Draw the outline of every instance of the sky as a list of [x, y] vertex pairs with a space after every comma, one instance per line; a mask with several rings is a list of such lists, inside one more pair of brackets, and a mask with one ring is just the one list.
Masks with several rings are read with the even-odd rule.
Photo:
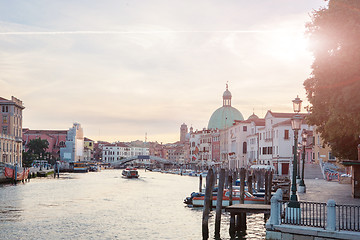
[[327, 4], [322, 0], [291, 1], [287, 0], [195, 0], [172, 1], [168, 0], [52, 0], [0, 0], [0, 96], [10, 100], [12, 95], [22, 100], [25, 106], [23, 113], [23, 127], [33, 129], [67, 130], [75, 121], [82, 125], [85, 136], [93, 140], [118, 141], [144, 140], [147, 132], [147, 141], [156, 141], [165, 143], [178, 141], [182, 122], [199, 130], [206, 127], [212, 113], [222, 105], [222, 95], [228, 82], [232, 95], [232, 106], [238, 109], [246, 120], [253, 112], [262, 118], [269, 109], [275, 112], [292, 112], [292, 100], [298, 95], [307, 104], [303, 82], [310, 76], [313, 57], [308, 48], [305, 24], [311, 20], [311, 13]]

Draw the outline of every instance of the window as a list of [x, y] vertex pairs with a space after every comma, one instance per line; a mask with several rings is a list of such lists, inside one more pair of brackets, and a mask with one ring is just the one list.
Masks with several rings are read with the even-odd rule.
[[243, 154], [246, 154], [247, 152], [247, 142], [243, 142]]
[[289, 139], [289, 130], [284, 130], [284, 139]]
[[263, 147], [263, 155], [266, 155], [267, 153], [267, 147]]
[[3, 126], [2, 131], [3, 134], [7, 135], [8, 133], [8, 127], [7, 126]]
[[328, 153], [329, 159], [330, 160], [335, 160], [336, 159], [332, 154], [331, 152]]
[[247, 126], [243, 126], [243, 132], [247, 132]]
[[8, 122], [8, 117], [7, 119], [8, 116], [7, 115], [3, 115], [3, 124], [7, 124]]

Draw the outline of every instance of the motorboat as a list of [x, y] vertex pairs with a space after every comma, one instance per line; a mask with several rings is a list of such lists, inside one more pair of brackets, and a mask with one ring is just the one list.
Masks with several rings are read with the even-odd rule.
[[127, 178], [138, 178], [139, 176], [137, 168], [127, 168], [122, 171], [122, 175]]

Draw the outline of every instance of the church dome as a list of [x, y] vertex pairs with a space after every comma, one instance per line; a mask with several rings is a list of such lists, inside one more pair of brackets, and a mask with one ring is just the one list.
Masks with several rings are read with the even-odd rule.
[[208, 124], [208, 129], [224, 129], [229, 127], [232, 126], [235, 120], [244, 120], [243, 116], [240, 111], [233, 107], [229, 106], [225, 106], [218, 108], [212, 115]]
[[251, 116], [249, 116], [248, 120], [252, 120], [259, 119], [259, 117], [253, 113]]
[[231, 97], [232, 97], [231, 93], [228, 89], [228, 85], [226, 85], [226, 90], [223, 95], [223, 106], [219, 108], [214, 112], [210, 118], [208, 125], [208, 129], [224, 129], [229, 127], [232, 126], [235, 120], [244, 120], [243, 116], [240, 111], [235, 108], [231, 106]]

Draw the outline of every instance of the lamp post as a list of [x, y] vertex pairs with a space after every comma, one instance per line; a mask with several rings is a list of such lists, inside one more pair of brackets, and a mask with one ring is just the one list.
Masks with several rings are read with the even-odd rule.
[[303, 149], [302, 158], [302, 173], [301, 180], [299, 186], [299, 192], [304, 193], [306, 192], [306, 188], [304, 180], [304, 174], [305, 158], [305, 153], [307, 141], [307, 135], [308, 135], [306, 130], [304, 129], [302, 133], [302, 145]]
[[297, 164], [298, 162], [297, 167], [297, 178], [296, 183], [299, 184], [301, 180], [300, 168], [301, 160], [300, 162], [302, 151], [302, 145], [298, 140], [297, 151], [297, 160], [298, 158]]
[[288, 206], [291, 208], [299, 208], [300, 206], [296, 193], [297, 189], [296, 183], [297, 167], [297, 152], [298, 136], [298, 132], [301, 128], [302, 121], [302, 117], [299, 114], [301, 107], [302, 100], [297, 96], [292, 102], [293, 102], [293, 109], [295, 113], [295, 114], [291, 120], [292, 130], [293, 128], [294, 134], [294, 150], [293, 165], [293, 169], [292, 184], [291, 191], [292, 193], [290, 197], [290, 202]]

